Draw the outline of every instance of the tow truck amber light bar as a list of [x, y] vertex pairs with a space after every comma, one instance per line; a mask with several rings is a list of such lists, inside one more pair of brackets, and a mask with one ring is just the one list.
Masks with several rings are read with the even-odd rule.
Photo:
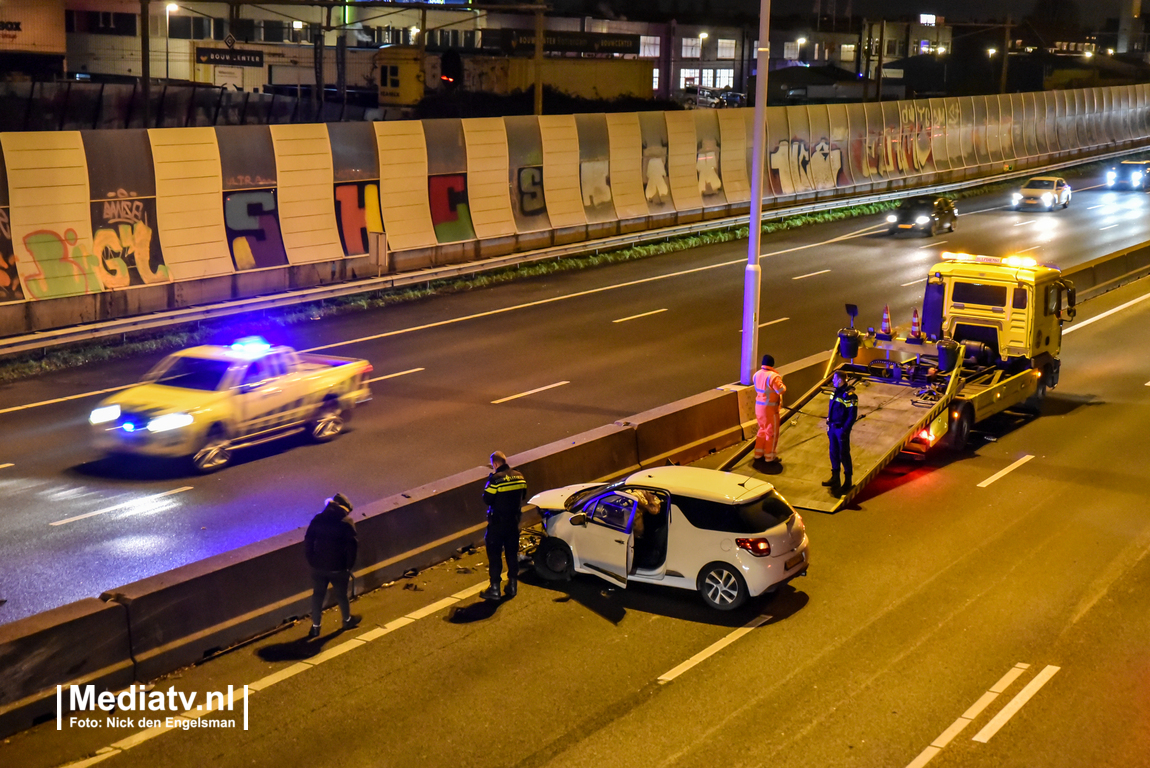
[[[1041, 265], [1032, 257], [1019, 255], [1011, 255], [1004, 257], [999, 257], [950, 252], [944, 252], [940, 255], [943, 261], [984, 264], [991, 264], [1019, 268], [1033, 268]], [[1040, 266], [1056, 268], [1052, 265], [1044, 264]]]

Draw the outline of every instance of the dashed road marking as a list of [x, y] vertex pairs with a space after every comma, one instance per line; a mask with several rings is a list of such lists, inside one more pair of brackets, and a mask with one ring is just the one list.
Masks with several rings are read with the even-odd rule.
[[1048, 665], [1033, 679], [981, 730], [973, 737], [974, 741], [985, 743], [997, 733], [1058, 671], [1060, 667]]
[[901, 284], [901, 287], [906, 287], [914, 285], [920, 283], [925, 282], [928, 278], [924, 277], [907, 283]]
[[1028, 248], [1017, 251], [1017, 253], [1023, 253], [1039, 248], [1043, 246], [1043, 244], [1037, 244], [1039, 245], [1032, 246]]
[[614, 320], [611, 323], [620, 323], [635, 319], [646, 317], [668, 311], [665, 307], [661, 309], [656, 310]]
[[1100, 231], [1105, 231], [1116, 227], [1120, 225], [1118, 224], [1114, 224], [1104, 227], [1100, 228]]
[[1014, 224], [1015, 227], [1027, 225], [1035, 223], [1035, 220], [1027, 220], [1025, 221], [1019, 222]]
[[924, 249], [933, 248], [944, 244], [950, 242], [947, 240], [943, 240], [941, 241], [936, 241], [919, 247], [918, 249]]
[[530, 395], [565, 385], [569, 384], [569, 381], [563, 381], [534, 389], [496, 400], [491, 401], [491, 404], [498, 404]]
[[798, 280], [831, 272], [830, 268], [822, 270], [790, 278], [793, 280]]
[[714, 643], [658, 678], [659, 684], [664, 684], [672, 681], [677, 677], [768, 621], [773, 617], [764, 614], [757, 617], [747, 624]]
[[162, 498], [169, 497], [192, 489], [194, 487], [188, 486], [183, 487], [139, 499], [135, 499], [123, 502], [115, 505], [91, 512], [54, 522], [50, 523], [51, 526], [58, 526], [85, 519], [127, 507], [138, 505], [144, 505]]
[[373, 383], [379, 381], [398, 377], [425, 370], [425, 368], [420, 367], [377, 377], [369, 380], [364, 383]]
[[977, 487], [984, 488], [990, 485], [1029, 461], [1035, 457], [1032, 455], [1025, 455], [1004, 469], [986, 479], [978, 484]]
[[12, 463], [2, 463], [4, 464], [0, 464], [0, 469], [4, 469], [13, 467], [15, 465]]
[[0, 415], [4, 414], [42, 406], [71, 401], [122, 390], [138, 385], [135, 383], [134, 383], [68, 396], [17, 406], [0, 409]]

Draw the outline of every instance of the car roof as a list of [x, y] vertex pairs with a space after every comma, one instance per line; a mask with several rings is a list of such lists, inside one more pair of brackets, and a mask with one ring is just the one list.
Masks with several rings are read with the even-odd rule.
[[1034, 181], [1063, 181], [1062, 177], [1052, 176], [1040, 176], [1038, 177], [1034, 177], [1030, 179], [1026, 182], [1028, 184]]
[[178, 351], [172, 354], [178, 356], [225, 361], [231, 363], [247, 363], [253, 360], [284, 350], [284, 347], [270, 347], [265, 353], [257, 355], [240, 351], [231, 346], [211, 345], [202, 345]]
[[773, 485], [760, 479], [732, 473], [693, 467], [665, 466], [641, 470], [630, 475], [625, 480], [626, 484], [651, 486], [665, 489], [673, 495], [683, 495], [695, 498], [725, 503], [731, 503], [750, 498], [758, 498], [773, 489]]

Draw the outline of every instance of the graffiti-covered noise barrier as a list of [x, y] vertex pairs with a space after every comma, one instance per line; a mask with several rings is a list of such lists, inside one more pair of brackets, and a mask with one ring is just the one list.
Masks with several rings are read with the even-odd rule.
[[[382, 232], [393, 258], [381, 267], [394, 272], [744, 213], [749, 204], [753, 110], [733, 109], [388, 122], [216, 127], [0, 134], [0, 304], [139, 292], [137, 300], [91, 302], [86, 309], [39, 313], [59, 325], [107, 318], [99, 315], [172, 309], [210, 299], [234, 298], [361, 276], [335, 263], [364, 257]], [[768, 108], [764, 194], [768, 205], [960, 181], [1141, 144], [1150, 134], [1150, 85], [877, 103]], [[12, 307], [0, 312], [0, 334], [40, 329], [14, 326]], [[223, 279], [228, 289], [197, 289], [188, 282]]]

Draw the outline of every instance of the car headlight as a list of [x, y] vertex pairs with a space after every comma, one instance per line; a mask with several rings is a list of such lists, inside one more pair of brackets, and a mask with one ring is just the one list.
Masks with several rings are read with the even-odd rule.
[[1137, 171], [1131, 174], [1131, 181], [1133, 184], [1137, 184], [1141, 182], [1143, 174]]
[[121, 413], [121, 409], [119, 405], [111, 405], [98, 407], [92, 411], [89, 419], [90, 423], [94, 425], [109, 422], [118, 419]]
[[1050, 205], [1053, 201], [1053, 197], [1051, 193], [1047, 192], [1048, 193], [1043, 193], [1041, 197], [1041, 201], [1046, 205]]
[[1115, 182], [1118, 174], [1114, 171], [1108, 171], [1106, 175], [1106, 181], [1108, 185], [1113, 185]]
[[886, 221], [889, 223], [895, 223], [899, 220], [898, 219], [897, 215], [891, 214], [886, 217]]
[[1021, 193], [1012, 193], [1012, 202], [1016, 204], [1022, 200], [1023, 196]]
[[184, 413], [172, 413], [155, 417], [148, 422], [147, 429], [153, 433], [166, 431], [187, 426], [193, 423], [193, 418], [190, 414]]
[[921, 225], [926, 224], [930, 221], [930, 217], [925, 215], [921, 215], [916, 218], [915, 223]]

